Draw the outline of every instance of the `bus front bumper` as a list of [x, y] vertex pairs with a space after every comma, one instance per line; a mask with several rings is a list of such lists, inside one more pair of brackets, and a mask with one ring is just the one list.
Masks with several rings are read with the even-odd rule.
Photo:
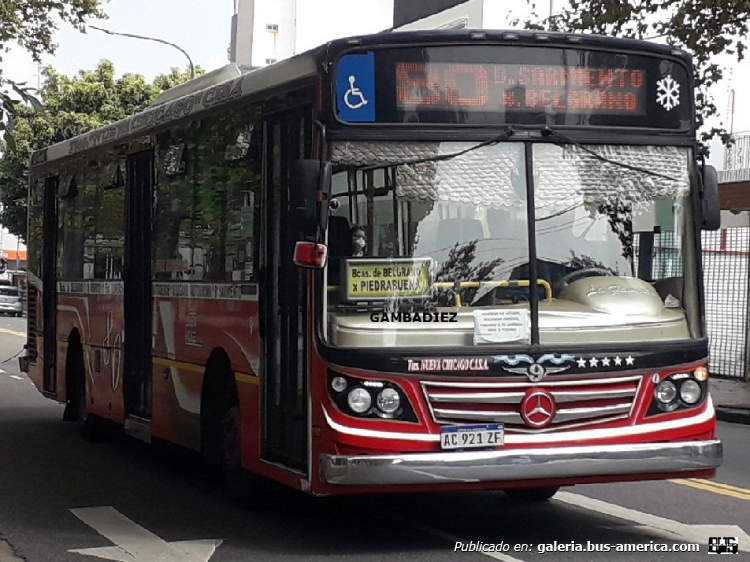
[[723, 454], [721, 440], [715, 439], [703, 441], [537, 448], [479, 451], [469, 451], [366, 456], [320, 455], [321, 479], [329, 485], [398, 485], [519, 481], [604, 476], [670, 473], [706, 470], [720, 466]]

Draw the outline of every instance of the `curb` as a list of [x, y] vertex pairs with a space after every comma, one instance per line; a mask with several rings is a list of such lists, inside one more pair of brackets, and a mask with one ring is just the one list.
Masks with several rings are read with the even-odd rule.
[[750, 407], [734, 406], [716, 406], [716, 414], [718, 420], [733, 423], [737, 423], [750, 425]]

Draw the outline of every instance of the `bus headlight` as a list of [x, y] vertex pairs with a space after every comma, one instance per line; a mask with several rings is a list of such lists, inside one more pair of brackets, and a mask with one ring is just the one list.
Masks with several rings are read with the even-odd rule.
[[393, 388], [386, 388], [378, 394], [376, 399], [378, 408], [385, 414], [394, 414], [400, 407], [400, 403], [401, 401], [399, 393]]
[[354, 412], [360, 414], [367, 412], [370, 409], [372, 401], [370, 394], [367, 390], [361, 387], [356, 387], [350, 391], [347, 397], [347, 403], [350, 409]]
[[665, 380], [658, 384], [655, 390], [654, 395], [657, 401], [663, 404], [668, 404], [674, 401], [677, 396], [677, 389], [674, 383], [668, 380]]
[[693, 380], [685, 380], [680, 387], [680, 399], [685, 403], [689, 405], [697, 403], [701, 398], [702, 394], [702, 390], [699, 384]]

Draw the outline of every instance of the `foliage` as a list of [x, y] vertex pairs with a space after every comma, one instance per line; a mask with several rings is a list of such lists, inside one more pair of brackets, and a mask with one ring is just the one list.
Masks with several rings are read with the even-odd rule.
[[[40, 63], [42, 54], [54, 54], [56, 46], [52, 41], [53, 34], [57, 28], [55, 17], [61, 21], [71, 24], [82, 31], [88, 19], [106, 17], [100, 7], [100, 0], [0, 0], [0, 63], [2, 63], [2, 53], [7, 51], [10, 43], [16, 43], [30, 54], [35, 62]], [[14, 119], [22, 105], [10, 96], [12, 90], [35, 109], [39, 109], [39, 103], [31, 94], [31, 89], [22, 84], [3, 77], [2, 64], [0, 64], [0, 131], [3, 131], [7, 147], [11, 150], [15, 149], [14, 136], [11, 132]]]
[[[495, 269], [505, 261], [501, 258], [476, 262], [476, 249], [478, 240], [474, 240], [465, 244], [456, 243], [449, 251], [448, 257], [441, 265], [435, 276], [435, 282], [478, 281], [484, 281], [492, 279]], [[479, 292], [478, 288], [462, 289], [461, 295], [463, 301], [469, 304], [473, 303]]]
[[[541, 21], [537, 16], [523, 23], [528, 29], [547, 29], [552, 31], [593, 33], [601, 35], [642, 39], [658, 38], [673, 46], [687, 50], [693, 56], [696, 93], [696, 103], [698, 126], [702, 126], [709, 117], [717, 116], [718, 110], [708, 90], [722, 79], [723, 73], [716, 57], [723, 54], [734, 55], [739, 62], [744, 58], [745, 44], [750, 16], [750, 0], [731, 0], [720, 2], [713, 0], [569, 0], [569, 5], [550, 18]], [[705, 143], [717, 135], [726, 143], [730, 140], [728, 133], [720, 126], [701, 133], [701, 141]]]
[[[77, 76], [71, 77], [59, 73], [49, 66], [43, 70], [44, 82], [40, 91], [40, 96], [43, 102], [43, 110], [39, 111], [27, 106], [18, 105], [14, 133], [16, 150], [5, 152], [0, 158], [0, 198], [3, 208], [0, 212], [0, 222], [14, 234], [24, 238], [26, 231], [26, 203], [28, 179], [28, 163], [32, 152], [121, 119], [145, 109], [163, 89], [190, 79], [189, 73], [173, 69], [169, 74], [156, 77], [153, 84], [148, 84], [143, 76], [136, 74], [128, 74], [116, 79], [114, 65], [109, 61], [103, 60], [92, 70], [80, 70]], [[196, 74], [203, 74], [202, 70], [196, 68]]]

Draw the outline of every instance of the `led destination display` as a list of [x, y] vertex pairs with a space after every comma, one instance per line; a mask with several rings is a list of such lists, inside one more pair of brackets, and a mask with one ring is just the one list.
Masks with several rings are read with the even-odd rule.
[[570, 68], [565, 66], [508, 64], [416, 63], [398, 63], [396, 70], [397, 107], [402, 110], [426, 107], [455, 106], [469, 111], [526, 110], [540, 110], [549, 109], [572, 113], [645, 114], [645, 72], [641, 69], [603, 68]]

